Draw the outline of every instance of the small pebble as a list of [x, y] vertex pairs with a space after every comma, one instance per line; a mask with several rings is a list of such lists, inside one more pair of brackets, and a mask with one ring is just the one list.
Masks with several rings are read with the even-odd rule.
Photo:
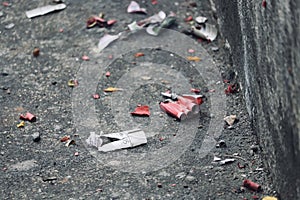
[[212, 47], [211, 50], [215, 52], [219, 50], [219, 48], [217, 47]]
[[37, 57], [37, 55], [38, 57], [40, 53], [40, 49], [38, 48], [34, 48], [33, 52], [33, 56]]
[[40, 139], [40, 135], [39, 132], [36, 132], [32, 134], [32, 138], [34, 142], [39, 142], [41, 138]]
[[190, 182], [194, 181], [196, 178], [193, 176], [188, 175], [187, 177], [186, 175], [186, 180]]
[[7, 30], [14, 28], [15, 24], [11, 23], [7, 25], [6, 24], [5, 29], [9, 29]]

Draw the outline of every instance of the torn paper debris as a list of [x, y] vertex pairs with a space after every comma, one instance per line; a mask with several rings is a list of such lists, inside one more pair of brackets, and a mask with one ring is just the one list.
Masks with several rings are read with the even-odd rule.
[[195, 18], [195, 21], [200, 24], [206, 23], [208, 19], [207, 18], [202, 16], [199, 16]]
[[132, 130], [121, 132], [114, 133], [102, 135], [100, 136], [103, 137], [117, 139], [119, 139], [118, 140], [104, 145], [100, 147], [98, 147], [98, 150], [101, 151], [105, 152], [112, 151], [125, 148], [129, 148], [137, 146], [143, 144], [147, 143], [147, 139], [145, 134], [142, 130], [138, 129], [133, 129], [135, 130]]
[[[143, 144], [147, 143], [147, 139], [145, 134], [142, 130], [138, 129], [133, 129], [135, 130], [131, 130], [122, 132], [113, 133], [102, 135], [98, 135], [93, 132], [90, 133], [90, 135], [86, 141], [88, 145], [92, 146], [97, 147], [99, 151], [107, 152], [125, 148], [129, 148], [137, 146]], [[116, 141], [114, 141], [110, 143], [104, 144], [102, 138], [104, 138], [119, 139]]]
[[206, 23], [206, 24], [200, 26], [200, 28], [196, 28], [195, 26], [192, 26], [192, 30], [191, 28], [193, 34], [204, 39], [212, 41], [216, 39], [218, 32], [217, 28], [213, 25], [209, 24]]
[[116, 40], [120, 37], [120, 34], [116, 35], [111, 35], [107, 34], [105, 35], [100, 39], [98, 44], [98, 48], [100, 51], [100, 52], [104, 49], [111, 43]]
[[226, 116], [224, 119], [225, 122], [230, 126], [232, 126], [236, 120], [237, 119], [236, 115], [229, 115], [230, 116]]
[[60, 3], [62, 4], [53, 5], [49, 5], [42, 7], [37, 8], [29, 11], [26, 11], [26, 15], [28, 18], [32, 18], [43, 15], [47, 14], [51, 12], [62, 10], [66, 8], [66, 4]]
[[86, 139], [87, 144], [91, 146], [97, 147], [97, 148], [101, 147], [101, 146], [103, 142], [103, 140], [99, 137], [101, 136], [94, 133], [96, 132], [91, 132], [89, 137], [87, 138], [89, 139]]
[[128, 14], [129, 13], [142, 13], [146, 14], [147, 12], [145, 8], [141, 8], [139, 4], [137, 2], [133, 1], [132, 0], [127, 9]]

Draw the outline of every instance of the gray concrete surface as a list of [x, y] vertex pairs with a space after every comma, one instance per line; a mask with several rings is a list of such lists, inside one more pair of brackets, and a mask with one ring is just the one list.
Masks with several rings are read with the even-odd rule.
[[262, 6], [262, 1], [237, 0], [231, 1], [215, 0], [216, 12], [219, 18], [219, 22], [223, 36], [228, 42], [230, 46], [229, 50], [237, 73], [239, 75], [247, 107], [248, 112], [252, 119], [253, 126], [257, 134], [264, 153], [264, 161], [268, 166], [273, 176], [273, 182], [278, 189], [282, 199], [300, 199], [300, 125], [300, 83], [298, 78], [300, 74], [300, 53], [299, 49], [300, 39], [300, 30], [299, 26], [300, 20], [300, 5], [299, 1], [279, 0], [266, 1], [266, 7]]

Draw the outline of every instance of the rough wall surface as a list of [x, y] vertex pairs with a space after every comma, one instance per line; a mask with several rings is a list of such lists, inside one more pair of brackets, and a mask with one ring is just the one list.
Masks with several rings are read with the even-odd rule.
[[272, 174], [273, 180], [282, 199], [300, 199], [300, 83], [300, 0], [266, 0], [266, 6], [263, 5], [261, 0], [212, 0], [216, 7], [221, 33], [228, 42], [230, 46], [230, 53], [237, 72], [240, 78], [249, 114], [252, 119], [254, 128], [258, 135], [260, 143], [263, 149], [266, 164]]

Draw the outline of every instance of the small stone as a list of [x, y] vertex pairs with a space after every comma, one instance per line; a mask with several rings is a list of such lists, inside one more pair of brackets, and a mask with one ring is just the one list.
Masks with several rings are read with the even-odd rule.
[[197, 179], [193, 176], [188, 175], [188, 177], [187, 175], [185, 179], [190, 182], [191, 182]]
[[34, 142], [39, 142], [41, 138], [40, 139], [40, 135], [39, 132], [36, 132], [32, 134], [32, 138]]
[[36, 47], [37, 48], [34, 48], [33, 52], [33, 56], [37, 57], [37, 55], [38, 57], [40, 53], [40, 49]]
[[0, 12], [0, 16], [1, 18], [4, 14], [1, 10]]
[[15, 24], [11, 23], [7, 25], [6, 24], [5, 29], [9, 29], [7, 30], [14, 28]]
[[211, 50], [215, 52], [219, 50], [219, 48], [217, 47], [211, 47]]
[[175, 177], [181, 179], [183, 179], [186, 175], [186, 173], [184, 172], [180, 172], [182, 173], [178, 173]]

